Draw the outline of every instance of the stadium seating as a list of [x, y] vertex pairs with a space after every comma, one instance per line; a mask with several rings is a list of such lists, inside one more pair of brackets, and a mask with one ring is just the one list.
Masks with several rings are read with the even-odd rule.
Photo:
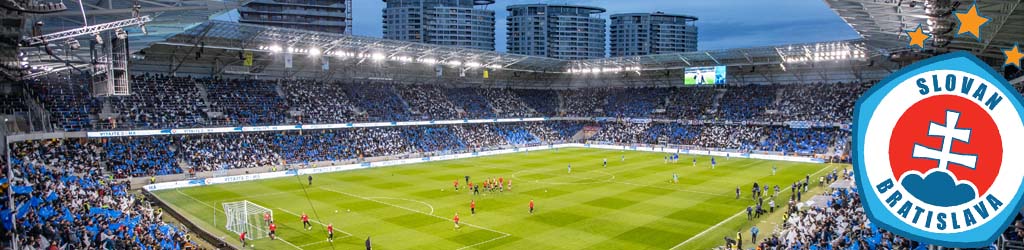
[[224, 116], [224, 123], [218, 122], [214, 117], [214, 124], [264, 125], [284, 124], [287, 107], [284, 100], [277, 91], [277, 84], [271, 81], [251, 80], [229, 80], [205, 79], [202, 83], [206, 86], [211, 110], [215, 112], [222, 112]]
[[[132, 78], [131, 90], [132, 94], [128, 96], [110, 98], [111, 106], [120, 116], [115, 128], [178, 128], [197, 127], [206, 123], [206, 113], [202, 111], [206, 105], [201, 97], [199, 89], [191, 77], [176, 77], [160, 75], [140, 75]], [[112, 129], [116, 124], [111, 124]]]
[[479, 94], [475, 88], [450, 88], [445, 91], [450, 100], [465, 111], [465, 118], [495, 118], [494, 109], [491, 107], [486, 98]]
[[92, 97], [88, 88], [90, 84], [86, 76], [76, 75], [51, 75], [49, 76], [26, 81], [37, 101], [50, 112], [50, 122], [54, 127], [68, 131], [91, 130], [92, 126], [93, 116], [99, 112], [100, 102]]
[[[18, 249], [179, 249], [196, 244], [188, 239], [186, 231], [161, 220], [162, 211], [151, 206], [144, 198], [127, 192], [130, 187], [129, 182], [109, 180], [97, 172], [77, 172], [73, 169], [64, 168], [61, 162], [44, 163], [25, 160], [35, 156], [36, 147], [19, 147], [14, 149], [11, 161], [14, 176], [4, 176], [0, 181], [5, 185], [11, 185], [14, 194], [0, 196], [0, 212], [5, 240], [2, 244], [8, 247], [9, 239], [14, 239], [12, 215], [18, 221]], [[18, 210], [8, 206], [11, 201]]]
[[294, 119], [296, 123], [314, 124], [339, 123], [353, 121], [357, 115], [354, 110], [354, 105], [350, 102], [348, 96], [341, 89], [345, 86], [336, 82], [325, 82], [309, 80], [297, 80], [293, 81], [281, 81], [281, 87], [285, 93], [285, 97], [287, 106], [301, 114]]

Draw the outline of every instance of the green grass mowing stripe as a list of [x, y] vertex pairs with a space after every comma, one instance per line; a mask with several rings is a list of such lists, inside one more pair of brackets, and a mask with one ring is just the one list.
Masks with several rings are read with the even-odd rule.
[[[277, 179], [215, 185], [182, 190], [197, 199], [209, 201], [245, 199], [296, 213], [310, 209], [352, 211], [339, 213], [321, 212], [320, 222], [333, 221], [336, 227], [343, 227], [359, 237], [350, 237], [339, 245], [344, 249], [362, 247], [362, 237], [373, 234], [375, 247], [403, 249], [455, 249], [459, 248], [516, 249], [666, 249], [688, 236], [696, 235], [732, 216], [729, 211], [738, 211], [753, 203], [749, 198], [735, 200], [735, 186], [748, 186], [754, 182], [784, 185], [818, 169], [818, 165], [741, 159], [720, 158], [718, 168], [711, 170], [708, 156], [687, 156], [682, 163], [665, 163], [660, 153], [589, 149], [562, 149], [502, 155], [322, 174], [315, 176], [313, 189], [308, 189], [311, 207], [290, 191], [301, 191], [294, 180]], [[465, 174], [471, 176], [474, 183], [484, 178], [503, 177], [515, 180], [515, 191], [472, 196], [468, 191], [452, 192], [451, 182], [457, 178], [462, 185]], [[299, 219], [280, 213], [284, 222], [279, 225], [279, 232], [301, 248], [329, 248], [317, 233], [307, 237]], [[459, 232], [452, 230], [449, 216], [458, 211], [467, 222], [510, 234], [506, 238], [497, 233], [469, 227]], [[688, 244], [687, 248], [719, 241], [720, 229], [731, 228], [740, 221], [731, 220]], [[177, 204], [207, 224], [212, 220], [208, 207]], [[161, 192], [162, 197], [178, 197], [170, 203], [196, 203], [173, 192]], [[526, 204], [531, 199], [538, 201], [538, 213], [532, 216], [527, 213]], [[468, 212], [469, 199], [476, 199], [478, 214], [471, 217]], [[320, 188], [344, 191], [374, 200], [370, 201], [324, 190]], [[280, 249], [292, 248], [282, 243], [257, 243]], [[672, 172], [681, 175], [680, 184], [670, 183]], [[770, 165], [779, 165], [778, 175], [771, 176]], [[688, 161], [692, 157], [702, 163], [696, 168]], [[573, 174], [566, 174], [566, 165], [572, 162]], [[608, 168], [601, 167], [602, 158], [608, 158]], [[562, 182], [574, 184], [554, 185], [542, 182]], [[598, 182], [587, 179], [611, 179], [615, 180]], [[513, 178], [512, 173], [527, 169]], [[749, 195], [749, 188], [744, 188], [744, 196]]]
[[[692, 240], [700, 238], [704, 234], [717, 228], [723, 224], [730, 221], [736, 217], [740, 216], [747, 211], [744, 209], [730, 217], [711, 227], [684, 241], [676, 245], [668, 250], [673, 250], [678, 248], [692, 241]], [[829, 168], [827, 167], [823, 167], [816, 172], [810, 175], [815, 176]], [[782, 189], [784, 193], [785, 192], [790, 191], [791, 187], [787, 186], [786, 188]]]
[[[328, 191], [337, 193], [369, 201], [375, 202], [386, 205], [398, 208], [412, 212], [422, 214], [433, 217], [443, 220], [448, 220], [448, 218], [443, 217], [432, 214], [433, 208], [431, 205], [431, 213], [427, 213], [406, 207], [384, 202], [374, 199], [370, 197], [366, 197], [346, 192], [320, 187], [320, 188]], [[488, 240], [463, 247], [457, 249], [464, 249], [469, 248], [488, 243], [505, 238], [511, 236], [511, 234], [476, 225], [464, 222], [460, 222], [460, 225], [464, 225], [488, 231], [495, 233], [501, 234], [500, 236], [492, 238]]]

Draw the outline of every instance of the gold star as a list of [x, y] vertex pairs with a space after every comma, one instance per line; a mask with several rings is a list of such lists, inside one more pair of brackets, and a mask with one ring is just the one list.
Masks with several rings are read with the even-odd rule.
[[909, 37], [910, 41], [908, 45], [910, 47], [916, 46], [922, 49], [925, 47], [924, 42], [932, 36], [923, 32], [920, 25], [913, 31], [905, 31]]
[[974, 36], [979, 40], [981, 40], [981, 27], [985, 24], [990, 21], [990, 19], [980, 15], [980, 14], [977, 10], [976, 2], [968, 10], [964, 12], [955, 12], [955, 15], [959, 23], [957, 35], [968, 33]]
[[1024, 57], [1024, 53], [1021, 52], [1019, 48], [1017, 43], [1015, 43], [1012, 49], [1003, 50], [1003, 52], [1007, 57], [1004, 63], [1004, 66], [1013, 65], [1020, 69], [1021, 69], [1021, 61]]

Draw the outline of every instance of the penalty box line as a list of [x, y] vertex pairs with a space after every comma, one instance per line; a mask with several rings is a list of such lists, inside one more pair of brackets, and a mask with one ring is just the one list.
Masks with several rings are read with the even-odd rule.
[[[736, 217], [740, 216], [746, 212], [745, 208], [739, 212], [728, 218], [718, 223], [680, 243], [676, 245], [668, 250], [674, 250], [686, 244], [695, 239], [699, 238], [703, 235], [719, 227], [726, 222], [730, 221]], [[823, 171], [830, 168], [833, 164], [829, 164], [811, 175], [817, 175]], [[780, 193], [789, 191], [793, 186], [789, 186], [784, 189], [782, 189]]]
[[[192, 196], [180, 191], [180, 189], [175, 191], [185, 196], [204, 205], [222, 213], [222, 214], [226, 213], [223, 210], [209, 204]], [[300, 250], [304, 250], [304, 249], [289, 242], [283, 238], [282, 237], [274, 236], [278, 239], [279, 239], [286, 244]], [[245, 248], [244, 244], [242, 247]]]
[[[277, 208], [282, 211], [295, 216], [301, 218], [301, 215], [295, 213], [286, 209], [279, 207]], [[344, 234], [346, 234], [346, 236], [340, 238], [343, 238], [352, 236], [354, 235], [350, 233], [343, 230], [337, 229], [336, 230]], [[313, 222], [321, 225], [325, 227], [327, 226], [327, 225], [319, 221], [314, 219], [309, 220]]]
[[[357, 198], [370, 201], [413, 212], [425, 215], [447, 221], [450, 218], [448, 218], [426, 213], [405, 207], [392, 204], [350, 193], [321, 187], [317, 187], [324, 190]], [[456, 250], [459, 250], [469, 248], [488, 243], [505, 238], [511, 236], [511, 234], [476, 225], [468, 223], [459, 223], [467, 226], [495, 233], [501, 234], [501, 236], [490, 239], [489, 240], [470, 245], [465, 246]]]

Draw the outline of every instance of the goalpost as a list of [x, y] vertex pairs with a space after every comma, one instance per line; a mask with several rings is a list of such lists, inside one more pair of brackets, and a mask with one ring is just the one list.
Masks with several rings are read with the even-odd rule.
[[268, 237], [269, 229], [269, 225], [264, 219], [264, 214], [269, 214], [272, 221], [274, 219], [272, 210], [246, 200], [234, 202], [222, 203], [223, 210], [227, 218], [226, 228], [237, 235], [239, 235], [243, 232], [247, 232], [246, 238], [252, 240], [256, 240]]

